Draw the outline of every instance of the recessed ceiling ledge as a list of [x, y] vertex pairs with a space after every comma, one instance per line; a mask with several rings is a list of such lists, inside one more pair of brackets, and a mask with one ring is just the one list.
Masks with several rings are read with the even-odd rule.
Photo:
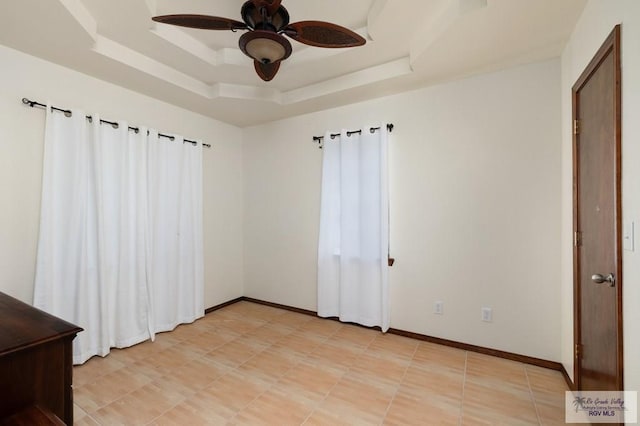
[[[433, 12], [429, 14], [412, 38], [410, 49], [411, 64], [415, 67], [419, 67], [419, 63], [425, 52], [435, 43], [440, 39], [443, 35], [457, 20], [471, 12], [481, 9], [487, 6], [487, 0], [441, 0], [439, 5]], [[421, 61], [425, 64], [429, 61]]]
[[184, 31], [170, 26], [154, 24], [150, 31], [152, 33], [162, 39], [181, 49], [199, 59], [213, 66], [219, 65], [220, 60], [216, 51], [210, 48], [205, 44], [189, 35]]
[[145, 3], [149, 12], [149, 17], [155, 16], [158, 14], [157, 11], [157, 0], [145, 0]]
[[160, 62], [131, 49], [105, 37], [98, 35], [95, 43], [92, 49], [96, 53], [111, 59], [143, 73], [149, 75], [206, 98], [212, 98], [213, 94], [211, 86], [200, 81]]
[[97, 23], [93, 17], [83, 4], [78, 0], [58, 0], [63, 6], [78, 23], [91, 38], [95, 41], [98, 36], [98, 28]]
[[245, 55], [239, 48], [223, 48], [218, 50], [217, 51], [218, 65], [222, 65], [247, 66], [253, 66], [252, 60]]
[[212, 86], [217, 94], [218, 97], [236, 99], [272, 102], [278, 104], [282, 104], [282, 94], [279, 90], [265, 87], [220, 83], [218, 83]]
[[409, 57], [405, 57], [400, 59], [345, 75], [290, 91], [284, 93], [283, 102], [285, 105], [292, 104], [336, 93], [401, 76], [412, 73]]
[[388, 0], [376, 0], [369, 11], [367, 18], [367, 24], [369, 39], [374, 39], [375, 29], [377, 24], [384, 24], [379, 21], [384, 20], [380, 18], [383, 17], [383, 13], [387, 5]]

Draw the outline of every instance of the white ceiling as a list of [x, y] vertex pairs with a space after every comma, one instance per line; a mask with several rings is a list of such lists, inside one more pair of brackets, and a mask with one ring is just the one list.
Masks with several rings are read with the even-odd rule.
[[208, 14], [240, 20], [241, 0], [4, 0], [0, 18], [0, 43], [211, 117], [243, 127], [368, 99], [495, 69], [556, 57], [560, 54], [587, 0], [283, 0], [293, 22], [307, 20], [329, 21], [352, 29], [368, 39], [366, 46], [347, 49], [324, 49], [306, 46], [292, 41], [294, 51], [272, 82], [263, 82], [255, 73], [252, 60], [243, 55], [237, 45], [240, 32], [194, 30], [153, 23], [151, 16], [178, 13]]

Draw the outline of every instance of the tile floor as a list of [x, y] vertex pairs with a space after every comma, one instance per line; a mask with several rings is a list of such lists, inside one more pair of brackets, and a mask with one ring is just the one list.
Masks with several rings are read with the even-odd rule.
[[564, 424], [564, 393], [567, 387], [560, 373], [533, 366], [437, 345], [246, 302], [240, 302], [217, 311], [194, 323], [157, 336], [155, 343], [146, 342], [124, 350], [114, 350], [105, 358], [95, 357], [74, 369], [75, 422], [79, 425], [223, 425], [227, 424], [306, 425], [412, 425], [547, 425]]

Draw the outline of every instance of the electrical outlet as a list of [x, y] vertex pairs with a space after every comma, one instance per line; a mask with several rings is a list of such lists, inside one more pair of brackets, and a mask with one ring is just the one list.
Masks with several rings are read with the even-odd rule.
[[483, 307], [481, 310], [481, 317], [482, 321], [487, 322], [492, 322], [492, 309], [487, 307]]
[[443, 315], [443, 302], [441, 301], [436, 301], [434, 305], [434, 314], [441, 315]]

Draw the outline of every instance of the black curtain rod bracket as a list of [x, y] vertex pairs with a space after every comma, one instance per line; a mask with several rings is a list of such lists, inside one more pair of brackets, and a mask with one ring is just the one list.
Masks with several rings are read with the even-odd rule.
[[[313, 142], [319, 144], [319, 149], [322, 149], [324, 147], [322, 145], [324, 140], [324, 136], [313, 136]], [[351, 137], [354, 134], [362, 134], [362, 129], [358, 130], [350, 131], [346, 131], [347, 137]], [[329, 135], [332, 140], [334, 140], [341, 135], [341, 133], [334, 133]], [[395, 126], [390, 123], [386, 125], [387, 130], [391, 133]], [[369, 130], [372, 135], [381, 128], [379, 127], [371, 127]]]
[[[22, 103], [31, 107], [41, 107], [46, 109], [46, 105], [39, 102], [30, 100], [27, 98], [22, 98]], [[58, 111], [63, 113], [67, 117], [72, 117], [72, 110], [63, 109], [53, 106], [51, 106], [52, 111]], [[120, 125], [116, 122], [101, 119], [100, 122], [102, 124], [109, 124], [116, 130]], [[158, 137], [169, 139], [171, 141], [175, 140], [174, 136], [161, 133], [158, 133]], [[183, 139], [183, 143], [189, 143], [195, 146], [197, 145], [197, 141], [187, 139]], [[140, 129], [136, 127], [129, 126], [129, 130], [133, 131], [137, 134], [139, 133]], [[93, 119], [92, 116], [87, 115], [86, 119], [91, 123]], [[211, 148], [211, 145], [203, 143], [203, 147]], [[149, 135], [149, 131], [147, 131], [147, 135]]]

